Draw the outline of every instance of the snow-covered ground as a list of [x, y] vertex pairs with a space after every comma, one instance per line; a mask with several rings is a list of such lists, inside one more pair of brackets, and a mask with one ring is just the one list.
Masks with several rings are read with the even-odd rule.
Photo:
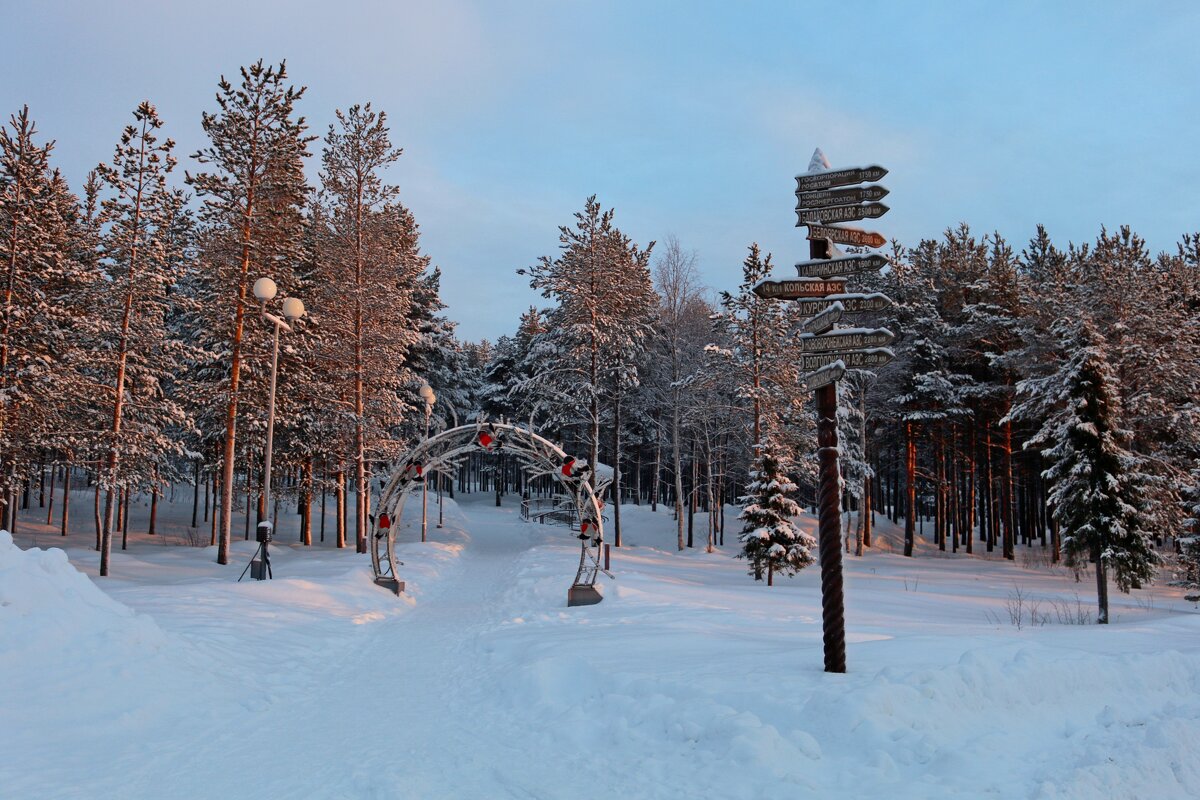
[[624, 506], [622, 516], [629, 546], [613, 553], [615, 580], [601, 579], [606, 598], [599, 606], [565, 608], [566, 590], [579, 552], [565, 529], [519, 522], [515, 507], [496, 509], [489, 494], [446, 502], [446, 528], [430, 527], [431, 541], [421, 545], [413, 517], [420, 504], [410, 502], [404, 523], [407, 595], [397, 598], [372, 585], [367, 557], [283, 543], [272, 550], [276, 579], [268, 582], [234, 582], [255, 546], [235, 542], [236, 567], [213, 564], [214, 551], [135, 535], [130, 551], [114, 554], [114, 578], [93, 580], [97, 559], [83, 533], [64, 540], [27, 523], [16, 539], [21, 548], [69, 545], [69, 558], [57, 550], [21, 549], [0, 533], [0, 798], [1194, 798], [1200, 796], [1200, 612], [1177, 592], [1157, 585], [1112, 599], [1114, 624], [1105, 627], [1075, 623], [1080, 612], [1094, 619], [1093, 584], [1039, 562], [1040, 550], [1022, 551], [1016, 564], [928, 551], [908, 560], [883, 546], [862, 559], [846, 558], [849, 672], [845, 676], [822, 673], [818, 574], [815, 568], [770, 588], [747, 577], [730, 536], [723, 551], [675, 553], [670, 515]]

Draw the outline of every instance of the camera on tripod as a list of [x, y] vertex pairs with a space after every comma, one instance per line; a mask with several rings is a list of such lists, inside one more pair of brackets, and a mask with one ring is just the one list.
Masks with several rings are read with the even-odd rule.
[[269, 579], [273, 577], [271, 569], [269, 550], [269, 544], [272, 539], [272, 525], [270, 521], [265, 520], [257, 524], [256, 539], [258, 543], [258, 547], [249, 564], [238, 579], [239, 583], [249, 572], [252, 579], [259, 580]]

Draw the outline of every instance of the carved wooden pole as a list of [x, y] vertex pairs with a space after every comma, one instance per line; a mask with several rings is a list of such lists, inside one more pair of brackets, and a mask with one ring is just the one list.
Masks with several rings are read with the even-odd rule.
[[[825, 672], [841, 673], [846, 672], [845, 631], [840, 520], [840, 474], [838, 448], [836, 380], [816, 390], [819, 480], [818, 505], [819, 518], [818, 529], [819, 558], [821, 571], [822, 612]], [[830, 258], [828, 241], [823, 239], [810, 240], [810, 259]]]

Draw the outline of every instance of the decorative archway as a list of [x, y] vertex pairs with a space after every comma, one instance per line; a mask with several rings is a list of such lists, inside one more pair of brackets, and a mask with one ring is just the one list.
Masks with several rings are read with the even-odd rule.
[[[598, 604], [602, 597], [595, 585], [601, 569], [601, 548], [603, 544], [602, 502], [588, 480], [589, 466], [581, 465], [557, 445], [527, 429], [509, 423], [480, 421], [474, 424], [451, 428], [422, 441], [400, 459], [383, 489], [372, 525], [371, 554], [376, 583], [400, 594], [404, 586], [397, 573], [396, 538], [405, 502], [411, 488], [422, 483], [428, 473], [448, 473], [464, 456], [477, 451], [510, 454], [520, 460], [530, 478], [551, 476], [573, 503], [580, 523], [577, 537], [581, 543], [580, 561], [574, 581], [568, 592], [568, 605]], [[380, 526], [384, 513], [394, 523], [387, 527]]]

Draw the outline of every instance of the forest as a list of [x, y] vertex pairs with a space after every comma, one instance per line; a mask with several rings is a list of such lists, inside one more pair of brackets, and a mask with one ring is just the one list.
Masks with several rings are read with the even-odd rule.
[[[231, 537], [250, 536], [251, 507], [261, 502], [272, 332], [250, 287], [267, 275], [285, 296], [303, 298], [307, 312], [280, 341], [272, 500], [256, 514], [299, 513], [303, 543], [327, 534], [311, 522], [313, 505], [336, 504], [336, 544], [365, 551], [375, 493], [393, 461], [426, 432], [490, 418], [525, 424], [615, 474], [609, 540], [621, 546], [621, 502], [673, 508], [677, 548], [725, 546], [726, 506], [752, 505], [775, 479], [806, 506], [815, 503], [815, 418], [797, 344], [801, 315], [787, 302], [762, 299], [751, 290], [763, 278], [790, 278], [791, 267], [752, 243], [723, 288], [703, 285], [698, 254], [667, 233], [659, 242], [635, 242], [621, 230], [614, 210], [592, 195], [569, 219], [556, 220], [560, 248], [532, 264], [498, 265], [544, 297], [496, 341], [462, 342], [440, 298], [441, 271], [421, 249], [418, 224], [386, 172], [401, 156], [382, 109], [350, 104], [319, 137], [301, 115], [305, 89], [293, 84], [285, 66], [257, 62], [218, 82], [214, 106], [199, 118], [209, 142], [195, 153], [180, 155], [151, 101], [135, 107], [111, 157], [73, 188], [54, 165], [53, 142], [23, 107], [0, 130], [0, 252], [5, 272], [0, 338], [0, 527], [15, 531], [26, 514], [58, 515], [62, 534], [95, 536], [103, 576], [111, 572], [110, 552], [127, 528], [130, 497], [158, 499], [173, 483], [200, 486], [192, 521], [199, 545], [217, 545], [219, 563], [228, 563]], [[1130, 228], [1099, 229], [1094, 243], [1057, 242], [1033, 219], [1025, 243], [956, 223], [949, 208], [944, 232], [914, 243], [891, 242], [887, 268], [858, 282], [893, 299], [885, 311], [852, 315], [854, 324], [894, 331], [896, 360], [877, 370], [850, 370], [837, 387], [847, 552], [862, 555], [878, 515], [904, 525], [906, 556], [920, 535], [952, 554], [1016, 559], [1023, 550], [1082, 569], [1097, 562], [1125, 591], [1153, 578], [1197, 584], [1200, 559], [1200, 234], [1183, 233], [1174, 251], [1154, 254]], [[530, 492], [517, 464], [479, 454], [466, 462], [446, 491]], [[808, 547], [752, 550], [763, 521], [745, 513], [745, 527], [731, 517], [731, 544], [741, 533], [754, 570], [805, 566]], [[91, 508], [70, 508], [70, 489], [91, 488]], [[233, 531], [233, 511], [245, 507], [245, 531]], [[437, 394], [428, 411], [419, 391], [425, 383]]]

